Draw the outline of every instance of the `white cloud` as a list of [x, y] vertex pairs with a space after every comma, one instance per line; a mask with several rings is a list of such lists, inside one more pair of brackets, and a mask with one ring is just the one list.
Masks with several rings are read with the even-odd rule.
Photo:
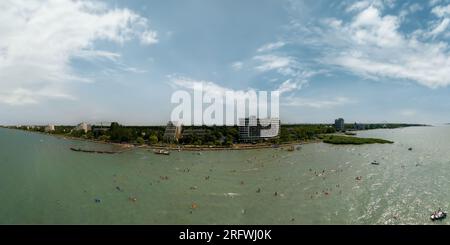
[[409, 6], [409, 11], [412, 13], [422, 10], [423, 8], [420, 4], [416, 3], [413, 4]]
[[[434, 32], [425, 30], [411, 34], [405, 34], [398, 30], [401, 24], [399, 17], [388, 15], [383, 15], [380, 9], [371, 5], [356, 14], [352, 20], [338, 25], [330, 25], [328, 20], [328, 25], [316, 39], [317, 42], [326, 47], [327, 52], [321, 62], [328, 65], [332, 64], [368, 78], [390, 78], [410, 80], [431, 88], [435, 88], [450, 85], [450, 51], [447, 43], [426, 39]], [[436, 34], [449, 24], [445, 24], [434, 31]]]
[[426, 33], [430, 36], [435, 37], [440, 34], [445, 33], [446, 33], [445, 35], [446, 37], [450, 37], [450, 33], [445, 32], [448, 28], [450, 25], [450, 4], [446, 6], [437, 6], [432, 9], [431, 12], [441, 19], [437, 20], [439, 21], [435, 21], [434, 27], [432, 29], [429, 33]]
[[280, 94], [286, 93], [301, 89], [306, 83], [307, 85], [307, 80], [298, 80], [288, 79], [279, 86], [277, 90], [281, 93]]
[[149, 29], [148, 20], [128, 9], [122, 9], [118, 8], [110, 9], [105, 4], [94, 1], [80, 1], [58, 0], [34, 1], [17, 0], [13, 1], [0, 1], [0, 85], [1, 89], [0, 102], [7, 103], [13, 105], [38, 103], [45, 98], [74, 98], [67, 93], [67, 84], [72, 81], [88, 81], [90, 80], [79, 76], [73, 71], [70, 63], [75, 57], [89, 60], [104, 59], [116, 61], [120, 58], [120, 54], [96, 49], [94, 43], [99, 40], [105, 40], [121, 44], [134, 38], [140, 39], [143, 44], [151, 44], [157, 42], [157, 37], [155, 32]]
[[282, 41], [277, 41], [279, 42], [270, 43], [266, 44], [261, 47], [257, 49], [257, 52], [265, 52], [270, 51], [283, 47], [286, 43]]
[[430, 0], [429, 3], [430, 6], [435, 6], [435, 5], [440, 3], [442, 0]]
[[281, 56], [273, 55], [263, 55], [259, 56], [255, 56], [254, 59], [260, 62], [262, 62], [255, 68], [258, 70], [264, 72], [275, 70], [281, 71], [285, 68], [289, 68], [291, 65], [295, 63], [295, 59], [292, 57]]
[[235, 71], [240, 70], [242, 69], [244, 64], [242, 63], [244, 62], [237, 61], [235, 63], [234, 61], [231, 65], [232, 69], [237, 70]]
[[446, 6], [437, 6], [432, 9], [432, 14], [433, 12], [436, 16], [441, 17], [450, 16], [450, 4]]
[[366, 0], [362, 1], [358, 1], [348, 6], [346, 10], [347, 12], [358, 11], [362, 10], [368, 7], [372, 4], [372, 1]]
[[450, 23], [450, 19], [448, 18], [444, 18], [429, 34], [432, 36], [436, 36], [444, 32], [448, 28]]
[[409, 5], [407, 4], [409, 3], [405, 3], [400, 11], [398, 16], [400, 20], [408, 21], [410, 21], [405, 18], [410, 14], [412, 14], [417, 12], [423, 10], [423, 6], [417, 3], [416, 3]]
[[[201, 80], [197, 80], [187, 77], [172, 75], [168, 76], [169, 80], [169, 84], [175, 89], [186, 89], [192, 91], [199, 91], [200, 89], [203, 93], [211, 95], [215, 97], [219, 97], [224, 98], [227, 92], [234, 93], [235, 98], [245, 99], [246, 98], [251, 98], [251, 95], [257, 95], [257, 90], [250, 88], [247, 90], [237, 90], [221, 86], [213, 82], [209, 81]], [[257, 104], [250, 104], [245, 108], [248, 110], [257, 111]], [[231, 103], [227, 105], [235, 106], [235, 101], [226, 99], [221, 102], [224, 104]], [[241, 104], [236, 106], [242, 106]]]
[[[425, 33], [428, 35], [434, 37], [443, 33], [447, 30], [450, 25], [450, 4], [446, 6], [436, 6], [432, 9], [432, 13], [436, 15], [436, 16], [440, 18], [440, 20], [434, 22], [435, 24], [431, 31], [429, 33]], [[447, 33], [446, 37], [450, 37], [450, 33]]]
[[11, 105], [17, 106], [22, 105], [37, 104], [42, 97], [51, 98], [68, 99], [72, 100], [76, 99], [73, 96], [63, 93], [57, 89], [51, 88], [45, 88], [35, 91], [21, 88], [17, 88], [10, 92], [4, 93], [6, 92], [0, 92], [0, 102]]
[[284, 56], [278, 55], [269, 54], [265, 55], [261, 55], [253, 57], [253, 60], [256, 60], [258, 62], [255, 69], [261, 72], [275, 71], [285, 79], [287, 79], [283, 83], [279, 85], [278, 90], [282, 93], [286, 93], [294, 91], [299, 90], [308, 84], [309, 79], [315, 75], [319, 74], [324, 72], [324, 70], [313, 70], [309, 69], [299, 62], [298, 62], [296, 58], [289, 56]]
[[356, 102], [346, 97], [338, 97], [331, 99], [321, 100], [313, 99], [309, 99], [298, 97], [288, 97], [285, 102], [282, 103], [282, 105], [289, 106], [308, 107], [316, 109], [328, 109], [349, 104], [351, 103], [355, 103]]
[[418, 113], [414, 110], [410, 109], [405, 109], [407, 110], [402, 110], [400, 113], [400, 115], [408, 117], [410, 117], [414, 116]]
[[359, 44], [363, 44], [376, 45], [382, 47], [391, 46], [395, 46], [401, 43], [401, 37], [397, 31], [399, 26], [398, 19], [393, 16], [387, 16], [381, 17], [378, 9], [372, 6], [371, 6], [366, 9], [358, 14], [351, 24], [351, 25], [346, 28], [346, 31], [350, 33], [353, 39]]
[[[308, 107], [318, 109], [327, 109], [356, 102], [346, 97], [337, 97], [326, 100], [307, 99], [291, 96], [282, 96], [282, 95], [299, 89], [308, 81], [295, 81], [290, 79], [283, 82], [278, 88], [274, 89], [280, 93], [280, 105], [291, 106]], [[258, 94], [258, 90], [251, 88], [244, 90], [238, 90], [222, 86], [214, 82], [202, 80], [197, 80], [187, 77], [175, 75], [169, 75], [169, 85], [176, 89], [186, 89], [192, 91], [197, 90], [201, 87], [203, 93], [208, 93], [217, 96], [224, 96], [228, 92], [232, 92], [240, 98], [248, 98], [251, 93]], [[223, 101], [223, 103], [227, 103], [227, 101]], [[269, 92], [268, 96], [270, 96]]]
[[0, 101], [12, 105], [18, 105], [35, 104], [38, 102], [37, 101], [34, 97], [34, 95], [32, 91], [19, 88], [7, 93], [0, 93]]
[[120, 54], [112, 52], [100, 50], [81, 50], [73, 54], [73, 57], [83, 58], [82, 59], [94, 61], [94, 60], [105, 59], [112, 61], [117, 62], [118, 60], [121, 56]]
[[144, 44], [149, 45], [153, 44], [158, 43], [157, 32], [153, 31], [147, 31], [149, 30], [142, 32], [141, 36], [140, 34], [141, 43]]
[[386, 6], [390, 8], [393, 8], [395, 5], [395, 0], [359, 0], [361, 1], [357, 1], [350, 5], [346, 7], [346, 12], [357, 12], [366, 9], [371, 6], [375, 7], [380, 9], [385, 7]]
[[201, 87], [203, 92], [206, 93], [214, 94], [220, 96], [224, 96], [226, 92], [244, 92], [241, 90], [235, 90], [221, 86], [213, 82], [204, 80], [198, 80], [187, 77], [174, 75], [170, 75], [169, 78], [169, 83], [172, 87], [177, 88], [182, 88], [190, 90], [195, 90]]
[[[220, 96], [224, 96], [226, 92], [233, 92], [236, 94], [244, 96], [248, 95], [249, 92], [255, 93], [259, 92], [253, 88], [249, 88], [246, 90], [238, 90], [230, 88], [225, 87], [217, 84], [217, 83], [210, 81], [202, 80], [198, 80], [187, 77], [175, 75], [169, 75], [169, 85], [175, 89], [184, 88], [182, 89], [194, 90], [199, 89], [201, 84], [202, 91], [205, 93], [208, 93]], [[294, 90], [300, 89], [303, 83], [295, 81], [289, 79], [282, 83], [279, 87], [275, 88], [275, 91], [279, 91], [280, 95], [284, 93], [290, 92]]]

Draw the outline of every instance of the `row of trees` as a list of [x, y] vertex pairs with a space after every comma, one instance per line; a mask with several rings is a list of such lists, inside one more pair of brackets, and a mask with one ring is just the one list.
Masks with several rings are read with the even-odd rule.
[[182, 144], [205, 145], [228, 146], [232, 145], [233, 143], [237, 143], [239, 139], [239, 131], [237, 126], [213, 126], [209, 127], [205, 126], [192, 126], [188, 127], [184, 127], [182, 132], [194, 131], [198, 133], [185, 134], [180, 138], [179, 143]]
[[[155, 144], [162, 142], [164, 134], [165, 127], [161, 126], [123, 126], [116, 122], [112, 122], [109, 128], [103, 128], [103, 130], [97, 130], [102, 127], [93, 126], [93, 130], [86, 132], [77, 130], [72, 126], [56, 126], [52, 133], [66, 135], [83, 138], [120, 143]], [[178, 143], [188, 145], [205, 145], [228, 146], [239, 142], [239, 130], [238, 126], [189, 126], [183, 128], [183, 132], [191, 132], [183, 134]], [[279, 137], [269, 140], [273, 143], [283, 143], [302, 140], [309, 140], [317, 138], [320, 134], [328, 134], [336, 132], [332, 124], [297, 124], [295, 125], [282, 125]], [[385, 128], [394, 128], [412, 126], [425, 126], [417, 124], [365, 124], [366, 129]], [[20, 129], [44, 132], [44, 127], [38, 127], [30, 128], [25, 126]], [[345, 127], [353, 126], [349, 124]]]
[[[92, 126], [93, 130], [86, 132], [82, 130], [76, 130], [76, 127], [72, 126], [55, 126], [55, 130], [48, 133], [60, 135], [65, 135], [73, 137], [89, 139], [94, 139], [104, 141], [108, 141], [120, 143], [123, 142], [143, 144], [145, 143], [156, 144], [163, 138], [165, 127], [159, 126], [123, 126], [116, 122], [112, 122], [109, 128], [103, 127], [105, 130], [94, 130], [102, 127], [98, 126]], [[41, 132], [45, 133], [45, 126], [38, 126], [34, 127], [26, 126], [14, 127], [16, 128], [29, 131]]]
[[281, 127], [281, 131], [280, 136], [278, 141], [281, 143], [303, 140], [309, 140], [317, 138], [317, 136], [321, 134], [325, 134], [334, 133], [335, 129], [333, 126], [324, 124], [300, 124], [298, 125], [286, 125]]
[[[75, 137], [120, 143], [155, 144], [162, 142], [165, 129], [163, 126], [123, 126], [116, 122], [112, 122], [110, 127], [103, 130], [95, 130], [102, 127], [94, 126], [92, 131], [85, 132], [81, 130], [75, 130], [75, 126], [56, 126], [54, 131], [50, 133], [64, 135]], [[187, 126], [183, 128], [183, 132], [192, 131], [188, 134], [183, 134], [178, 143], [188, 145], [204, 145], [229, 146], [239, 142], [239, 130], [238, 126]], [[280, 143], [301, 140], [306, 140], [315, 138], [318, 134], [331, 133], [335, 132], [333, 127], [329, 125], [282, 125], [279, 137], [271, 140], [272, 143]], [[27, 128], [22, 129], [44, 132], [44, 127], [37, 127], [32, 129]]]
[[125, 126], [121, 125], [116, 122], [113, 122], [108, 130], [95, 130], [96, 126], [93, 126], [93, 138], [100, 139], [102, 138], [114, 142], [123, 142], [143, 144], [147, 142], [151, 144], [155, 144], [159, 142], [163, 137], [164, 132], [165, 128], [160, 126]]
[[[426, 126], [428, 125], [420, 124], [412, 124], [394, 123], [374, 123], [372, 124], [364, 124], [364, 128], [368, 130], [373, 129], [387, 128], [388, 129], [401, 128], [405, 127], [418, 126]], [[345, 124], [345, 129], [352, 129], [354, 128], [354, 124]]]
[[[200, 127], [187, 127], [183, 130], [196, 130], [202, 133], [185, 135], [178, 142], [182, 144], [207, 145], [216, 145], [228, 146], [239, 142], [239, 128], [236, 126], [213, 126], [211, 127], [204, 126]], [[301, 125], [282, 125], [279, 136], [268, 141], [272, 143], [283, 143], [302, 140], [309, 140], [317, 138], [321, 134], [335, 133], [335, 128], [331, 125], [320, 124], [318, 125], [305, 124]]]

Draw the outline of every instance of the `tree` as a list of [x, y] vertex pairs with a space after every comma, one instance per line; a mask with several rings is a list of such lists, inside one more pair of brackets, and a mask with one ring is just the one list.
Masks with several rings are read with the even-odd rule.
[[76, 137], [80, 137], [84, 135], [86, 133], [82, 130], [74, 130], [71, 132], [71, 136]]
[[115, 142], [129, 142], [132, 138], [132, 133], [130, 129], [128, 128], [126, 128], [116, 122], [112, 122], [114, 123], [111, 123], [110, 132], [110, 139]]
[[107, 141], [111, 138], [109, 136], [105, 135], [101, 135], [98, 139], [98, 140], [103, 141]]
[[143, 138], [141, 137], [137, 137], [136, 141], [139, 145], [143, 145], [145, 142]]
[[158, 137], [155, 135], [151, 135], [149, 138], [149, 142], [150, 144], [154, 144], [158, 143]]
[[225, 141], [223, 143], [224, 146], [228, 146], [229, 147], [233, 145], [233, 140], [232, 136], [227, 136]]

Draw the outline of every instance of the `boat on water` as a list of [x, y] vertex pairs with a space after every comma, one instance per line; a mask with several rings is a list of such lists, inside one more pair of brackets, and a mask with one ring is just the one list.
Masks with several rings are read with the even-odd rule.
[[372, 161], [371, 164], [374, 165], [379, 165], [380, 163], [379, 162], [375, 160], [376, 161]]
[[166, 155], [170, 155], [170, 152], [166, 150], [158, 149], [160, 150], [154, 150], [154, 153], [157, 154]]
[[439, 210], [431, 214], [430, 219], [433, 221], [441, 220], [445, 218], [446, 218], [447, 214], [447, 213], [439, 209]]

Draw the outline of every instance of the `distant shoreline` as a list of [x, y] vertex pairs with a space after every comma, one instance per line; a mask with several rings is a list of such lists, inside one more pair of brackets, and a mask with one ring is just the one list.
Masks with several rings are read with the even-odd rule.
[[[4, 127], [2, 128], [13, 129], [31, 133], [36, 133], [48, 136], [53, 136], [59, 139], [64, 139], [88, 142], [113, 146], [119, 148], [112, 153], [121, 153], [135, 149], [161, 150], [182, 151], [221, 151], [244, 150], [251, 150], [276, 148], [280, 149], [291, 150], [295, 149], [295, 146], [307, 144], [322, 143], [337, 145], [343, 145], [379, 143], [387, 143], [390, 142], [382, 139], [372, 139], [355, 137], [351, 137], [355, 132], [362, 131], [372, 130], [374, 129], [356, 130], [348, 130], [347, 132], [327, 133], [318, 134], [312, 139], [298, 139], [290, 141], [280, 142], [266, 142], [253, 144], [245, 143], [232, 144], [231, 146], [194, 144], [175, 144], [161, 143], [152, 145], [150, 144], [141, 144], [124, 142], [120, 143], [115, 142], [75, 136], [64, 134], [46, 133], [46, 132], [23, 129], [19, 128]], [[389, 129], [402, 128], [416, 126], [431, 126], [429, 125], [423, 125], [397, 124], [392, 124], [391, 127], [385, 128], [373, 128], [376, 129]], [[325, 140], [325, 138], [330, 138], [326, 135], [342, 135], [341, 139]], [[90, 152], [90, 149], [84, 149], [76, 148], [77, 151], [84, 152]]]
[[122, 149], [115, 153], [122, 153], [129, 150], [137, 149], [160, 150], [160, 149], [167, 150], [178, 151], [176, 150], [187, 151], [215, 151], [238, 150], [246, 150], [267, 149], [271, 148], [276, 149], [281, 149], [294, 146], [301, 145], [317, 143], [323, 142], [323, 140], [319, 139], [300, 141], [291, 142], [278, 144], [267, 143], [251, 144], [235, 144], [230, 147], [226, 147], [210, 145], [169, 145], [146, 145], [148, 144], [139, 145], [127, 143], [121, 143], [101, 141], [92, 139], [86, 139], [77, 137], [62, 135], [45, 133], [43, 132], [22, 130], [18, 129], [12, 129], [14, 130], [18, 130], [23, 132], [34, 133], [47, 136], [54, 137], [59, 139], [68, 140], [80, 141], [94, 143], [116, 146]]
[[[102, 141], [98, 140], [81, 138], [72, 136], [52, 134], [41, 132], [16, 129], [21, 131], [53, 137], [64, 140], [70, 140], [87, 142], [107, 145], [116, 146], [120, 150], [108, 152], [114, 154], [122, 153], [136, 149], [159, 150], [182, 151], [198, 152], [203, 151], [226, 151], [247, 150], [270, 149], [280, 149], [294, 151], [296, 146], [319, 143], [323, 143], [337, 145], [352, 145], [352, 143], [344, 144], [341, 143], [337, 144], [331, 142], [327, 142], [322, 138], [289, 142], [277, 144], [269, 143], [247, 144], [234, 144], [230, 147], [210, 145], [182, 145], [168, 144], [150, 145], [144, 144], [140, 145], [128, 143], [121, 143]], [[77, 148], [79, 152], [95, 153], [97, 151], [85, 150]], [[367, 138], [361, 138], [343, 135], [340, 137], [356, 138], [364, 140]], [[331, 135], [337, 135], [336, 134], [329, 134]], [[381, 141], [385, 140], [379, 139]]]

